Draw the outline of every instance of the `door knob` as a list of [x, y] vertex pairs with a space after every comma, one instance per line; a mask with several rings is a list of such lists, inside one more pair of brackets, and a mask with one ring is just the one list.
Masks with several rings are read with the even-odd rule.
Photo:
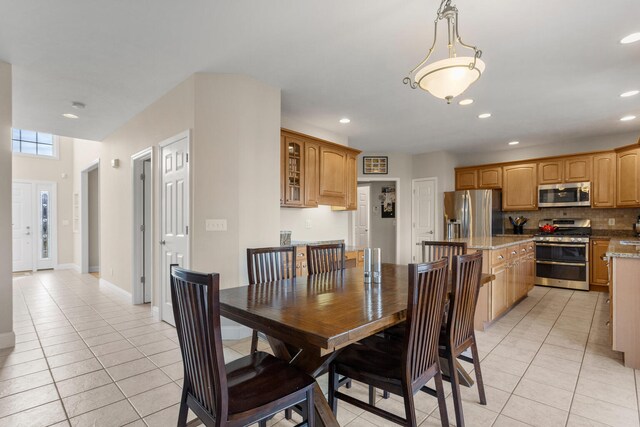
[[165, 245], [166, 243], [166, 241], [165, 240], [161, 240], [160, 243], [161, 245]]
[[26, 226], [26, 229], [30, 229], [30, 226]]

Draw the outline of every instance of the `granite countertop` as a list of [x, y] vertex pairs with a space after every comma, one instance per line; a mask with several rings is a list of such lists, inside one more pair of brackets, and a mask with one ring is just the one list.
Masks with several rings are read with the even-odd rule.
[[515, 235], [511, 236], [497, 236], [482, 238], [477, 237], [452, 239], [449, 241], [454, 242], [466, 242], [468, 249], [485, 250], [490, 250], [499, 249], [519, 244], [533, 241], [533, 237], [524, 235]]
[[291, 242], [291, 246], [299, 247], [300, 246], [314, 245], [329, 244], [337, 244], [344, 243], [344, 240], [331, 240], [309, 241], [304, 241], [292, 240]]
[[640, 259], [640, 245], [624, 245], [620, 242], [625, 241], [640, 242], [640, 238], [635, 237], [637, 238], [621, 239], [616, 238], [611, 240], [609, 246], [606, 253], [606, 257], [614, 257], [635, 258]]

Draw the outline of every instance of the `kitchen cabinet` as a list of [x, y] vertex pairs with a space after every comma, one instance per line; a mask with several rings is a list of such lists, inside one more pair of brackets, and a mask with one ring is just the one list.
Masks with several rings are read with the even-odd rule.
[[305, 135], [283, 129], [281, 133], [281, 206], [303, 208], [321, 205], [329, 205], [339, 210], [357, 210], [357, 157], [360, 151]]
[[305, 207], [318, 207], [318, 197], [319, 185], [318, 181], [319, 177], [319, 144], [309, 141], [305, 141], [305, 169], [304, 203]]
[[455, 186], [456, 190], [463, 190], [478, 189], [478, 173], [477, 169], [456, 169], [455, 176]]
[[626, 148], [621, 150], [617, 151], [617, 164], [616, 187], [616, 203], [617, 207], [636, 207], [640, 206], [640, 148]]
[[284, 164], [282, 165], [284, 178], [284, 205], [300, 207], [304, 204], [304, 147], [304, 140], [293, 136], [284, 136]]
[[491, 285], [491, 319], [495, 319], [498, 317], [508, 309], [508, 273], [506, 264], [493, 268], [492, 273], [495, 277]]
[[608, 259], [603, 259], [607, 251], [609, 245], [610, 239], [604, 238], [592, 238], [590, 242], [590, 271], [589, 273], [591, 289], [596, 291], [607, 292], [609, 283]]
[[537, 163], [524, 163], [522, 164], [515, 164], [504, 166], [503, 171], [503, 195], [502, 199], [504, 211], [512, 211], [533, 210], [537, 209]]
[[498, 189], [502, 188], [502, 167], [498, 166], [491, 167], [479, 168], [477, 172], [478, 182], [478, 188], [483, 189]]
[[558, 184], [563, 182], [564, 162], [563, 160], [551, 160], [538, 163], [538, 184]]
[[616, 153], [608, 153], [598, 154], [593, 156], [593, 178], [591, 190], [592, 208], [611, 208], [616, 206], [615, 202], [616, 184]]
[[352, 153], [347, 153], [346, 164], [346, 175], [347, 173], [346, 182], [346, 210], [357, 210], [357, 157]]
[[592, 176], [593, 160], [593, 156], [577, 156], [565, 159], [564, 164], [565, 168], [564, 175], [564, 182], [568, 183], [571, 182], [590, 182]]

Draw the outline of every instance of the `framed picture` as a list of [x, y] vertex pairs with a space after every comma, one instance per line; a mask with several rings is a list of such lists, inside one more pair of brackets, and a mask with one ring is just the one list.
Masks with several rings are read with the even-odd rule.
[[363, 174], [367, 175], [372, 174], [388, 174], [388, 156], [363, 156]]

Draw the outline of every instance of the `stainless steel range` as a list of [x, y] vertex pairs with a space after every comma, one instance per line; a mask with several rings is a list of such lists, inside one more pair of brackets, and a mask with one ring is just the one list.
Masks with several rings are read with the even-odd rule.
[[589, 237], [591, 233], [591, 221], [587, 219], [546, 219], [539, 221], [539, 228], [547, 224], [557, 227], [553, 232], [536, 235], [534, 239], [536, 246], [536, 272], [535, 285], [550, 286], [581, 290], [589, 290]]

